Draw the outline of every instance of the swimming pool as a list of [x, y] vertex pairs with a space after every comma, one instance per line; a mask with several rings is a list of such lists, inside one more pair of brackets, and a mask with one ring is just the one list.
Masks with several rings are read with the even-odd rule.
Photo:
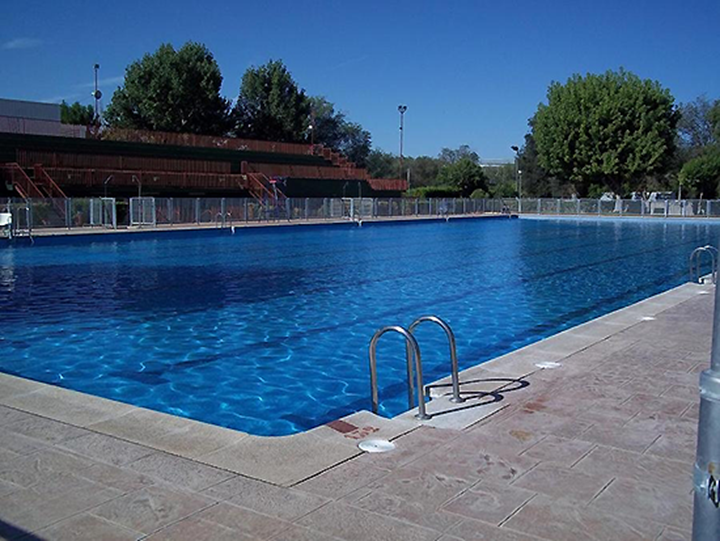
[[[435, 314], [449, 321], [456, 333], [461, 368], [469, 367], [687, 281], [687, 258], [694, 247], [717, 241], [719, 222], [665, 222], [650, 220], [524, 219], [488, 219], [354, 226], [349, 225], [244, 229], [182, 234], [141, 234], [57, 241], [40, 240], [32, 247], [7, 247], [0, 250], [0, 301], [4, 309], [0, 338], [0, 371], [260, 435], [283, 435], [301, 431], [370, 406], [367, 348], [371, 336], [381, 325], [409, 325], [418, 315]], [[377, 349], [382, 414], [392, 416], [407, 409], [402, 338], [388, 334]], [[427, 383], [447, 374], [447, 340], [437, 327], [418, 328]]]

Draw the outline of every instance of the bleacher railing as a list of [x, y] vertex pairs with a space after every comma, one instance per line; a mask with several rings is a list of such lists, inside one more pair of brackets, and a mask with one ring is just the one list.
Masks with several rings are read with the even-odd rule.
[[11, 198], [0, 199], [0, 209], [11, 209], [24, 230], [59, 229], [125, 228], [132, 227], [153, 228], [183, 226], [227, 227], [244, 223], [358, 220], [409, 217], [443, 217], [492, 213], [503, 214], [591, 217], [639, 217], [659, 219], [687, 218], [692, 219], [720, 218], [720, 200], [677, 200], [657, 201], [623, 200], [522, 198], [486, 199], [450, 198], [444, 199], [386, 198], [287, 198], [275, 204], [264, 204], [252, 198], [160, 198], [144, 197], [140, 200], [133, 198], [69, 198], [65, 199]]

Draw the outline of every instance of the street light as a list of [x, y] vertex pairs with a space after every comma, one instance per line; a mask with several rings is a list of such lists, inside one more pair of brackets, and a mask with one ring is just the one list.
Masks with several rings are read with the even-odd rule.
[[519, 168], [519, 147], [513, 144], [510, 148], [515, 152], [515, 159], [516, 181], [516, 187], [518, 203], [518, 213], [522, 212], [522, 183], [521, 178], [522, 172]]
[[520, 176], [521, 172], [519, 169], [519, 147], [514, 145], [510, 147], [515, 153], [515, 159], [516, 181], [516, 189], [519, 197], [521, 197], [521, 193]]
[[400, 116], [400, 128], [399, 126], [400, 134], [400, 174], [399, 178], [402, 179], [403, 177], [403, 146], [404, 124], [404, 115], [407, 110], [407, 105], [399, 105], [398, 109]]
[[95, 112], [95, 121], [97, 122], [99, 118], [99, 101], [102, 97], [102, 93], [98, 87], [98, 72], [100, 68], [100, 65], [96, 63], [94, 66], [94, 90], [92, 94], [95, 101], [94, 114]]

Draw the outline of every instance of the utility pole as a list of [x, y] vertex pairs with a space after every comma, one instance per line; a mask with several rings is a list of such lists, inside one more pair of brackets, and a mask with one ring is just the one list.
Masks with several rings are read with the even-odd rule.
[[404, 127], [404, 115], [407, 110], [407, 105], [399, 105], [398, 109], [400, 116], [400, 150], [399, 154], [400, 172], [399, 178], [402, 179], [404, 170], [403, 165], [403, 149]]

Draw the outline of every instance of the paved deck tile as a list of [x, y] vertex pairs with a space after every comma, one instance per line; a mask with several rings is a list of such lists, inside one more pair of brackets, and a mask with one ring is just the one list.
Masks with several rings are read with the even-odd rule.
[[365, 541], [369, 539], [380, 541], [436, 541], [439, 535], [436, 531], [411, 525], [405, 522], [336, 502], [326, 506], [300, 520], [300, 524], [310, 528], [325, 532], [348, 541]]
[[153, 486], [131, 493], [99, 506], [93, 510], [93, 514], [127, 528], [149, 534], [169, 524], [193, 514], [215, 503], [213, 500], [199, 495]]
[[232, 503], [242, 507], [288, 521], [297, 519], [313, 511], [326, 504], [330, 500], [319, 496], [298, 490], [280, 487], [256, 480], [239, 476], [214, 486], [202, 492], [206, 496], [218, 500], [228, 500]]

